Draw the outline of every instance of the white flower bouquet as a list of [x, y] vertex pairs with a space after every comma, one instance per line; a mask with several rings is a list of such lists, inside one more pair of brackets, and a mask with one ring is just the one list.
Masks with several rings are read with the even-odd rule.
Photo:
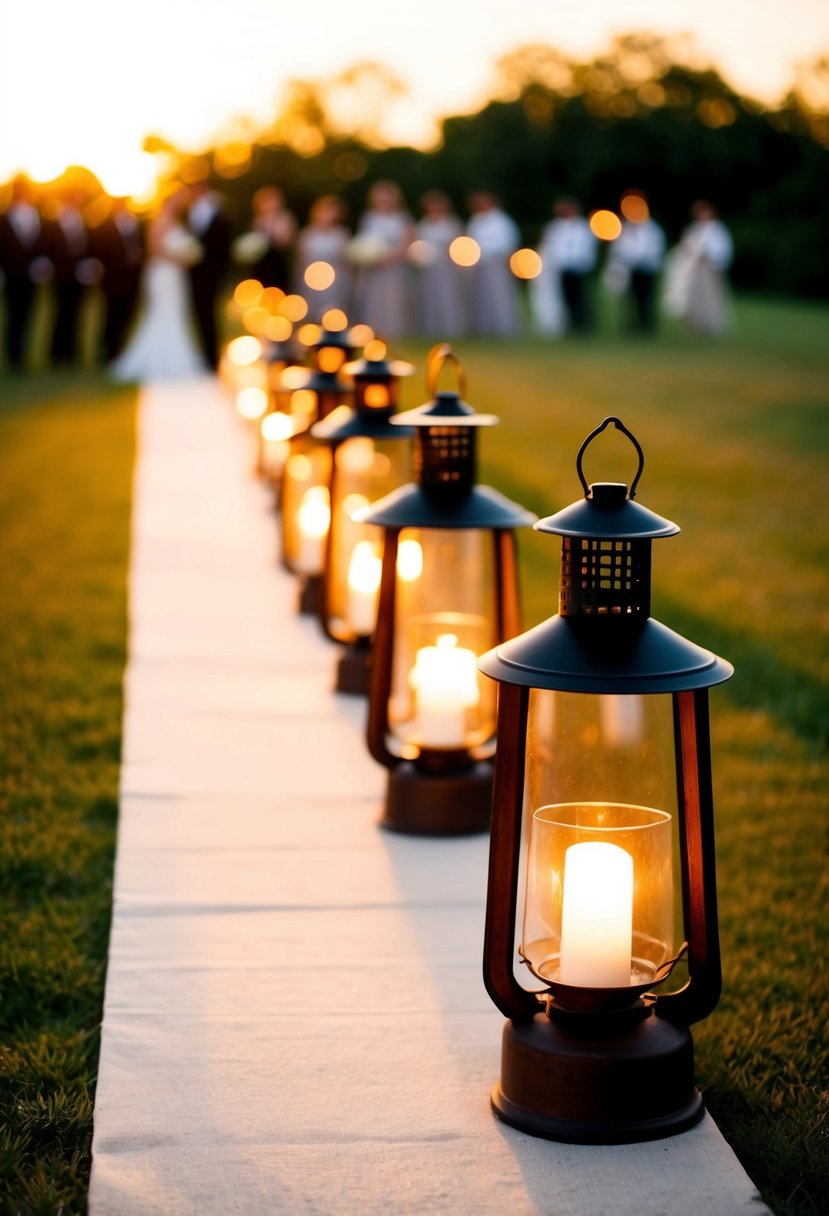
[[265, 234], [255, 231], [248, 231], [237, 238], [232, 244], [232, 256], [236, 262], [245, 265], [251, 265], [257, 262], [266, 254], [269, 244], [268, 238]]
[[165, 234], [162, 241], [162, 247], [165, 254], [185, 266], [194, 266], [203, 259], [204, 249], [200, 241], [191, 233], [180, 227], [173, 227]]
[[390, 251], [386, 242], [378, 236], [370, 234], [356, 235], [346, 246], [346, 255], [353, 264], [360, 267], [370, 267], [378, 264], [384, 260]]

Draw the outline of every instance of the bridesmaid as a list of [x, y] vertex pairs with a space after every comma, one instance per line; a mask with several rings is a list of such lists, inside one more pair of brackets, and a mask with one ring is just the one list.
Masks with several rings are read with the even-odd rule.
[[454, 239], [463, 233], [463, 224], [454, 212], [449, 197], [441, 190], [430, 190], [419, 199], [423, 217], [416, 226], [417, 243], [412, 247], [412, 259], [418, 267], [417, 288], [417, 315], [419, 332], [431, 337], [457, 337], [468, 330], [467, 304], [460, 269], [449, 256], [449, 247]]
[[[309, 305], [309, 319], [317, 323], [328, 309], [337, 308], [348, 312], [352, 289], [352, 273], [346, 250], [352, 234], [344, 223], [344, 205], [341, 199], [333, 195], [324, 195], [315, 201], [310, 210], [308, 225], [300, 232], [297, 243], [296, 291], [306, 299]], [[316, 288], [305, 282], [305, 270], [315, 262], [326, 262], [334, 272], [334, 281], [328, 287]]]
[[509, 265], [509, 257], [520, 246], [520, 235], [517, 225], [501, 208], [495, 194], [481, 190], [470, 197], [471, 214], [466, 233], [476, 241], [480, 249], [480, 259], [472, 271], [472, 314], [473, 330], [478, 334], [505, 337], [516, 336], [520, 329], [520, 315], [517, 285]]
[[[355, 297], [355, 321], [366, 323], [382, 336], [395, 337], [412, 331], [407, 254], [414, 237], [413, 219], [405, 209], [402, 193], [395, 182], [380, 180], [371, 187], [368, 197], [369, 207], [361, 218], [352, 248], [360, 266]], [[371, 256], [363, 260], [363, 251], [371, 249]]]
[[250, 229], [267, 239], [267, 250], [252, 268], [252, 276], [260, 281], [265, 287], [274, 286], [286, 292], [290, 291], [290, 254], [296, 235], [296, 221], [294, 215], [286, 207], [282, 190], [276, 186], [264, 186], [257, 190], [253, 197], [253, 217]]

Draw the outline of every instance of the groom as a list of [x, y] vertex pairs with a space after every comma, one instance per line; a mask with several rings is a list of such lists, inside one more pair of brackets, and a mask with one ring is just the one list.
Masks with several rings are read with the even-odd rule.
[[230, 224], [225, 213], [223, 197], [210, 189], [208, 181], [204, 180], [193, 184], [190, 195], [190, 204], [187, 216], [187, 227], [202, 245], [204, 252], [200, 261], [189, 269], [191, 289], [200, 342], [209, 366], [218, 366], [218, 343], [216, 327], [216, 307], [218, 294], [228, 267], [230, 246]]

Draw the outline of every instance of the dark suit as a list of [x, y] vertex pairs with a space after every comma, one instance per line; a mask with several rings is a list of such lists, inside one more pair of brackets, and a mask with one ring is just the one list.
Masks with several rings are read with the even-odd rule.
[[24, 360], [26, 336], [34, 299], [35, 285], [30, 274], [33, 261], [44, 252], [44, 231], [42, 222], [38, 216], [37, 231], [33, 228], [31, 237], [24, 242], [7, 212], [0, 216], [0, 268], [3, 272], [6, 309], [5, 351], [9, 365], [14, 368], [21, 368]]
[[101, 285], [105, 303], [105, 314], [103, 336], [104, 353], [107, 361], [114, 359], [120, 352], [135, 312], [144, 257], [144, 243], [142, 230], [136, 219], [127, 213], [122, 213], [125, 217], [119, 225], [119, 217], [111, 216], [93, 233], [93, 251], [102, 266]]
[[85, 289], [77, 274], [80, 262], [89, 256], [89, 236], [82, 222], [71, 235], [57, 219], [48, 224], [46, 232], [47, 254], [54, 266], [54, 288], [56, 300], [56, 309], [51, 346], [52, 364], [59, 365], [63, 363], [75, 364], [79, 353], [79, 329], [80, 309]]
[[191, 288], [200, 341], [206, 358], [210, 366], [217, 367], [219, 356], [216, 323], [216, 303], [220, 288], [227, 272], [230, 250], [230, 224], [220, 205], [214, 211], [206, 227], [202, 227], [194, 223], [193, 209], [188, 217], [188, 228], [201, 243], [204, 251], [202, 259], [190, 269]]

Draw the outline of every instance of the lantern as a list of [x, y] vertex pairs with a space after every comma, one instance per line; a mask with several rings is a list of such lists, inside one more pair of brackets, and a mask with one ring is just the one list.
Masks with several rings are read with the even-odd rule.
[[[475, 485], [477, 430], [498, 420], [478, 413], [462, 399], [465, 387], [462, 369], [449, 347], [430, 361], [428, 380], [431, 400], [421, 407], [396, 416], [393, 425], [417, 428], [416, 483], [404, 486], [358, 515], [359, 521], [381, 526], [384, 531], [381, 582], [372, 661], [367, 743], [374, 758], [391, 770], [383, 826], [410, 833], [453, 834], [484, 830], [489, 824], [495, 720], [494, 687], [478, 677], [476, 658], [497, 641], [513, 635], [520, 628], [515, 527], [530, 524], [535, 517], [490, 488]], [[450, 360], [459, 374], [461, 392], [436, 391], [440, 368]]]
[[[633, 501], [644, 462], [640, 446], [617, 418], [608, 418], [584, 441], [576, 465], [586, 498], [535, 525], [537, 530], [563, 537], [559, 614], [483, 656], [480, 669], [499, 683], [497, 747], [483, 974], [489, 995], [508, 1019], [503, 1036], [501, 1080], [491, 1095], [494, 1112], [504, 1121], [538, 1136], [575, 1142], [618, 1143], [666, 1137], [693, 1124], [702, 1115], [701, 1097], [694, 1087], [692, 1042], [688, 1026], [713, 1010], [720, 990], [707, 689], [731, 677], [732, 666], [650, 618], [651, 543], [680, 529]], [[613, 483], [587, 484], [581, 467], [586, 446], [611, 423], [631, 439], [640, 462], [631, 486]], [[679, 958], [688, 971], [683, 988], [671, 974]]]
[[289, 452], [289, 441], [294, 429], [290, 407], [291, 389], [284, 384], [284, 373], [294, 362], [294, 348], [291, 340], [292, 324], [284, 318], [276, 317], [271, 319], [276, 332], [280, 334], [280, 340], [264, 340], [262, 356], [267, 370], [268, 396], [268, 406], [266, 412], [259, 421], [257, 432], [256, 473], [270, 483], [275, 492], [279, 492], [282, 476]]
[[320, 618], [324, 631], [332, 640], [347, 644], [337, 668], [336, 691], [362, 695], [368, 692], [368, 662], [375, 623], [381, 564], [379, 530], [351, 519], [355, 511], [368, 505], [409, 480], [411, 472], [411, 439], [415, 430], [392, 425], [391, 419], [398, 403], [400, 379], [414, 372], [414, 365], [398, 360], [388, 361], [385, 343], [375, 339], [366, 346], [363, 359], [346, 365], [344, 370], [354, 381], [354, 407], [342, 406], [311, 428], [313, 437], [331, 448], [330, 519], [324, 567]]
[[352, 387], [342, 371], [351, 351], [347, 333], [322, 330], [312, 347], [314, 363], [313, 370], [287, 368], [282, 378], [292, 388], [291, 409], [294, 425], [283, 473], [281, 523], [283, 565], [301, 578], [299, 608], [302, 613], [318, 613], [320, 608], [321, 584], [330, 514], [329, 488], [331, 469], [331, 454], [328, 447], [314, 442], [310, 433], [314, 423], [326, 417], [352, 394]]

